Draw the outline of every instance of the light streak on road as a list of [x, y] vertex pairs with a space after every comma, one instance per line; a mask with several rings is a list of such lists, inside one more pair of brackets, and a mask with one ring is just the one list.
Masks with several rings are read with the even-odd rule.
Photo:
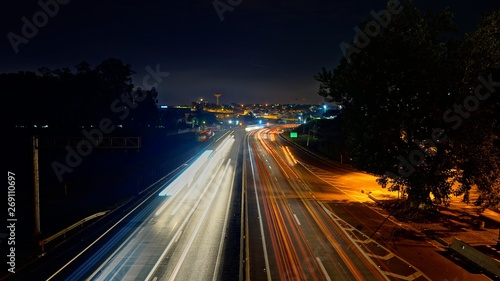
[[[274, 261], [278, 277], [282, 279], [295, 278], [302, 280], [321, 280], [323, 279], [314, 272], [318, 271], [317, 263], [311, 263], [309, 259], [303, 264], [304, 258], [312, 254], [312, 249], [305, 242], [305, 238], [299, 229], [292, 212], [288, 208], [286, 202], [283, 202], [284, 198], [280, 193], [276, 193], [274, 190], [278, 184], [273, 178], [267, 168], [266, 162], [262, 155], [258, 154], [255, 147], [253, 147], [250, 154], [256, 165], [260, 182], [259, 190], [261, 194], [257, 201], [262, 201], [264, 206], [264, 212], [271, 244], [274, 254]], [[263, 240], [263, 249], [268, 247]]]
[[296, 159], [290, 150], [288, 146], [284, 146], [286, 150], [286, 151], [292, 160], [293, 164], [296, 165], [298, 163]]
[[211, 150], [207, 150], [183, 172], [171, 183], [164, 189], [159, 193], [159, 196], [171, 196], [177, 193], [178, 191], [192, 180], [194, 176], [208, 159], [208, 158], [213, 151]]
[[[267, 250], [266, 236], [264, 234], [264, 228], [262, 218], [262, 214], [261, 207], [259, 202], [259, 198], [257, 192], [255, 194], [257, 206], [259, 224], [263, 250], [265, 263], [266, 276], [268, 281], [272, 280], [271, 276], [271, 272], [269, 262], [269, 256]], [[248, 147], [250, 162], [251, 171], [252, 175], [252, 179], [254, 187], [257, 185], [256, 182], [256, 175], [255, 171], [253, 155], [254, 155], [251, 148], [250, 143], [247, 143]]]
[[[220, 265], [221, 249], [224, 245], [220, 240], [224, 235], [229, 210], [228, 206], [231, 195], [235, 172], [235, 166], [230, 155], [237, 156], [237, 150], [233, 148], [235, 139], [228, 135], [212, 149], [205, 151], [179, 176], [149, 200], [115, 228], [107, 241], [84, 261], [79, 266], [66, 280], [165, 280], [169, 279], [184, 280], [192, 280], [196, 279], [209, 280], [215, 279], [219, 271], [216, 267]], [[198, 268], [194, 272], [191, 268]]]
[[[181, 257], [177, 263], [173, 271], [173, 272], [169, 278], [169, 280], [175, 280], [179, 271], [185, 260], [189, 250], [191, 249], [194, 240], [198, 234], [201, 226], [205, 219], [208, 213], [209, 209], [210, 208], [206, 208], [196, 227], [195, 231], [192, 233], [190, 238], [187, 244], [188, 245], [184, 247], [184, 250]], [[226, 164], [222, 177], [220, 177], [220, 181], [216, 184], [217, 188], [215, 192], [211, 198], [210, 197], [210, 202], [209, 204], [211, 205], [215, 197], [216, 193], [221, 185], [222, 181], [227, 173], [231, 159], [229, 159]]]
[[298, 176], [290, 167], [289, 167], [287, 163], [283, 158], [274, 148], [270, 147], [267, 143], [262, 137], [263, 131], [267, 131], [266, 130], [262, 130], [257, 132], [257, 137], [260, 143], [265, 149], [268, 153], [270, 155], [274, 158], [275, 162], [287, 178], [290, 178], [289, 173], [291, 173], [297, 180]]
[[[256, 166], [258, 185], [254, 183], [254, 187], [256, 191], [256, 203], [263, 206], [263, 219], [267, 227], [261, 237], [264, 249], [271, 249], [274, 257], [270, 261], [272, 273], [272, 278], [306, 280], [388, 280], [358, 249], [342, 230], [338, 228], [328, 215], [318, 203], [310, 189], [299, 175], [298, 171], [306, 172], [298, 162], [287, 146], [281, 146], [276, 142], [269, 141], [262, 137], [266, 130], [261, 130], [254, 133], [249, 141], [250, 167]], [[264, 238], [269, 238], [269, 245], [265, 242]]]
[[281, 146], [283, 152], [286, 158], [288, 165], [292, 166], [294, 165], [290, 156], [286, 150], [284, 146]]
[[270, 133], [269, 136], [270, 136], [270, 140], [273, 142], [275, 142], [276, 138], [274, 133]]

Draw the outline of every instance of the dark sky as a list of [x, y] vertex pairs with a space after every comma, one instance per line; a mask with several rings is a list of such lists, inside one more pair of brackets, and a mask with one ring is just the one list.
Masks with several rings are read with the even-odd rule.
[[[93, 66], [105, 59], [113, 57], [131, 65], [135, 72], [134, 83], [140, 87], [148, 66], [154, 69], [159, 66], [160, 71], [170, 73], [157, 86], [160, 104], [188, 104], [193, 100], [202, 98], [214, 101], [213, 93], [222, 93], [221, 103], [321, 103], [321, 97], [316, 94], [318, 85], [313, 76], [323, 67], [334, 68], [342, 54], [339, 44], [344, 41], [349, 42], [354, 36], [353, 28], [360, 22], [367, 19], [371, 10], [377, 12], [385, 8], [385, 1], [351, 0], [233, 0], [228, 2], [241, 3], [224, 13], [222, 22], [211, 0], [150, 0], [96, 1], [60, 0], [59, 11], [24, 44], [18, 45], [19, 51], [16, 55], [7, 35], [11, 32], [22, 36], [22, 16], [32, 22], [34, 15], [42, 9], [36, 1], [20, 0], [3, 3], [1, 14], [0, 72], [34, 71], [43, 66], [51, 68], [71, 67], [82, 61], [87, 61]], [[449, 6], [455, 14], [456, 21], [462, 32], [473, 29], [477, 22], [481, 11], [500, 7], [498, 0], [427, 0], [415, 2], [423, 8], [437, 10]], [[40, 0], [47, 3], [56, 0]], [[228, 0], [218, 1], [227, 4]]]

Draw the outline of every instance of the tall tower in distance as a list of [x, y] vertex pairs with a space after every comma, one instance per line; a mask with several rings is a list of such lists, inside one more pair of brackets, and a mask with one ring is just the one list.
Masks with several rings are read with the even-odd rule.
[[219, 106], [219, 97], [222, 95], [220, 93], [217, 93], [213, 95], [216, 97], [216, 105]]

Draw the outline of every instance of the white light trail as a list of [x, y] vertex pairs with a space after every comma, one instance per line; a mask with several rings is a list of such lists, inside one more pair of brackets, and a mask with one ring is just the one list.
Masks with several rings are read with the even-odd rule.
[[178, 191], [193, 179], [195, 175], [201, 167], [207, 160], [213, 151], [214, 150], [207, 150], [194, 162], [172, 182], [164, 189], [159, 193], [159, 196], [171, 196], [178, 192]]

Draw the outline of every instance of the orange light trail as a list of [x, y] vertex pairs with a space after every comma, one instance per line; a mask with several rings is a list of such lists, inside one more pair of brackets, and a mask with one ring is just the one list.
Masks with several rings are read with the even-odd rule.
[[[262, 148], [272, 157], [284, 176], [286, 184], [302, 203], [299, 211], [307, 224], [318, 226], [313, 232], [325, 237], [324, 243], [319, 246], [326, 253], [334, 251], [337, 255], [323, 254], [322, 260], [330, 262], [327, 264], [338, 272], [344, 272], [346, 275], [339, 274], [335, 280], [366, 280], [349, 255], [354, 254], [361, 258], [356, 260], [365, 265], [372, 275], [381, 280], [385, 280], [373, 265], [368, 262], [352, 243], [343, 231], [336, 225], [315, 200], [311, 200], [312, 193], [300, 185], [300, 181], [292, 180], [289, 175], [293, 175], [295, 179], [300, 179], [295, 170], [300, 166], [293, 165], [298, 163], [288, 146], [281, 146], [277, 151], [274, 147], [280, 146], [276, 143], [271, 144], [272, 139], [267, 139], [262, 136], [267, 130], [260, 130], [254, 133], [258, 142], [251, 143], [251, 145], [260, 181], [259, 189], [264, 208], [264, 213], [269, 231], [270, 240], [279, 274], [281, 279], [287, 279], [297, 278], [301, 280], [325, 280], [330, 279], [320, 260], [315, 254], [290, 205], [284, 189], [273, 175], [267, 162], [262, 153], [257, 152]], [[340, 259], [345, 266], [345, 268], [340, 264]], [[334, 236], [332, 230], [339, 235]], [[349, 253], [345, 252], [349, 248]]]

